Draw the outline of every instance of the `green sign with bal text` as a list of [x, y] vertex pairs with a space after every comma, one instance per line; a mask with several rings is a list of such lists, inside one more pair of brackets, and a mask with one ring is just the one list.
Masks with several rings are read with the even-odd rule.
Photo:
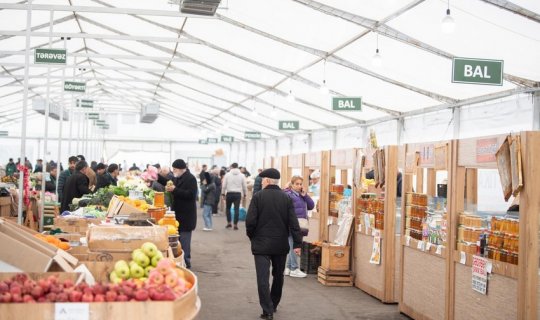
[[234, 137], [232, 136], [221, 136], [221, 142], [234, 142]]
[[503, 72], [504, 60], [498, 60], [476, 59], [466, 58], [453, 58], [452, 78], [452, 82], [457, 83], [492, 85], [502, 86], [503, 82]]
[[299, 121], [279, 121], [279, 130], [298, 130], [300, 129], [299, 125]]
[[332, 107], [334, 111], [361, 111], [362, 105], [362, 98], [360, 97], [333, 97], [332, 100]]

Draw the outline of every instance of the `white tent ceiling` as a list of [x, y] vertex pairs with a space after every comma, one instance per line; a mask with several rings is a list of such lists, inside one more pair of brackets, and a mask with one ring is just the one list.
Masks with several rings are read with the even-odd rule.
[[[167, 1], [33, 0], [31, 48], [47, 47], [50, 34], [53, 48], [67, 47], [68, 59], [65, 69], [54, 65], [50, 73], [50, 99], [67, 107], [71, 107], [72, 95], [63, 93], [63, 79], [87, 82], [86, 98], [95, 99], [95, 110], [105, 113], [140, 113], [142, 104], [154, 101], [161, 103], [160, 117], [167, 118], [179, 133], [184, 128], [205, 130], [209, 133], [223, 132], [242, 140], [244, 131], [261, 131], [264, 137], [282, 136], [277, 125], [277, 120], [300, 120], [302, 131], [307, 131], [363, 124], [367, 121], [397, 117], [510, 95], [538, 90], [540, 79], [540, 2], [533, 0], [453, 0], [448, 3], [457, 28], [451, 35], [441, 32], [441, 21], [446, 13], [448, 1], [436, 0], [271, 0], [223, 0], [215, 17], [209, 18], [180, 14], [178, 6]], [[22, 116], [27, 1], [8, 1], [0, 4], [0, 128], [18, 120]], [[452, 57], [467, 57], [504, 60], [504, 83], [501, 87], [451, 83]], [[47, 66], [34, 64], [30, 58], [29, 98], [47, 95]], [[338, 113], [331, 110], [330, 96], [363, 96], [363, 112]], [[378, 46], [384, 64], [379, 68], [372, 65], [372, 58]], [[321, 94], [319, 88], [324, 79], [332, 95]], [[290, 91], [295, 97], [293, 103], [286, 98]], [[30, 117], [43, 117], [30, 110]], [[72, 37], [69, 41], [60, 40], [61, 36]]]

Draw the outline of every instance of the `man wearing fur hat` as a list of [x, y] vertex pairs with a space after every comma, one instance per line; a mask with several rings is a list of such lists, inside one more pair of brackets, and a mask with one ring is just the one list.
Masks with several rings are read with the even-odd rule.
[[[179, 229], [181, 246], [184, 252], [184, 256], [187, 268], [191, 268], [191, 239], [192, 231], [196, 228], [197, 216], [197, 212], [196, 203], [198, 187], [196, 178], [187, 167], [186, 163], [181, 159], [177, 159], [172, 163], [174, 179], [170, 180], [167, 177], [160, 174], [157, 179], [159, 183], [166, 186], [165, 190], [171, 193], [173, 198], [172, 209], [175, 213], [176, 217], [180, 224]], [[167, 185], [168, 181], [172, 181], [174, 183]]]
[[[262, 179], [261, 183], [263, 189], [255, 194], [252, 199], [247, 214], [246, 223], [247, 235], [251, 242], [251, 248], [255, 261], [259, 299], [263, 312], [260, 318], [267, 319], [273, 319], [273, 315], [281, 299], [284, 279], [284, 273], [287, 256], [290, 249], [288, 239], [290, 233], [293, 238], [293, 246], [295, 254], [300, 255], [302, 237], [298, 221], [292, 201], [278, 186], [280, 175], [278, 170], [272, 168], [262, 171], [259, 175]], [[270, 266], [272, 266], [272, 273], [273, 279], [271, 289], [269, 284]]]

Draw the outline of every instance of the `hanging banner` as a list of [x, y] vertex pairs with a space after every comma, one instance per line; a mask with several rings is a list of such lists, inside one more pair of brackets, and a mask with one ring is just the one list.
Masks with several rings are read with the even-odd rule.
[[452, 75], [452, 82], [459, 83], [493, 85], [503, 86], [503, 69], [504, 61], [500, 60], [474, 59], [466, 58], [453, 58]]
[[487, 273], [488, 259], [474, 255], [473, 257], [472, 270], [472, 288], [473, 290], [485, 295], [487, 294], [487, 281], [488, 283]]
[[81, 82], [65, 81], [64, 84], [64, 91], [85, 93], [86, 88], [86, 84]]
[[37, 64], [66, 64], [66, 58], [67, 54], [65, 49], [52, 49], [39, 48], [35, 49], [34, 58], [35, 58], [34, 63]]
[[279, 130], [285, 131], [292, 130], [298, 130], [300, 129], [299, 125], [299, 121], [279, 121]]
[[3, 136], [8, 136], [8, 131], [0, 131], [0, 137]]
[[372, 253], [370, 259], [370, 263], [373, 264], [377, 264], [379, 265], [381, 261], [381, 243], [380, 230], [374, 230], [373, 235], [374, 233], [374, 238], [373, 242]]
[[250, 132], [246, 131], [245, 134], [245, 139], [260, 139], [262, 137], [261, 132]]
[[221, 136], [221, 142], [234, 142], [234, 137], [232, 136]]
[[360, 97], [332, 97], [332, 107], [334, 111], [362, 111], [362, 98]]

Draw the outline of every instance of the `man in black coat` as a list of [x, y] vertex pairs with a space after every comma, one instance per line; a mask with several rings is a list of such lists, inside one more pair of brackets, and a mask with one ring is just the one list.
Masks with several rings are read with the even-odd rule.
[[197, 216], [197, 209], [196, 202], [198, 189], [197, 185], [197, 181], [194, 175], [190, 173], [185, 162], [181, 159], [177, 159], [172, 163], [174, 179], [172, 179], [173, 185], [167, 185], [168, 178], [158, 174], [158, 182], [166, 186], [164, 189], [172, 194], [173, 200], [172, 209], [175, 213], [176, 218], [179, 222], [180, 243], [184, 252], [184, 257], [187, 267], [191, 269], [191, 239], [192, 231], [196, 228]]
[[[276, 310], [281, 298], [284, 279], [284, 271], [289, 247], [288, 238], [290, 233], [293, 238], [293, 246], [296, 254], [300, 255], [302, 237], [298, 221], [292, 201], [278, 186], [280, 174], [275, 168], [263, 170], [259, 175], [262, 179], [262, 190], [253, 196], [247, 214], [246, 223], [247, 235], [251, 242], [251, 248], [255, 261], [259, 299], [263, 312], [261, 319], [273, 319], [273, 314]], [[273, 278], [271, 290], [269, 283], [270, 265], [272, 265], [272, 274]]]
[[82, 160], [77, 162], [75, 166], [75, 171], [72, 175], [68, 177], [64, 189], [63, 196], [61, 204], [61, 213], [69, 209], [69, 204], [71, 204], [73, 199], [82, 197], [84, 194], [88, 194], [92, 193], [89, 187], [89, 179], [85, 174], [88, 167], [87, 161]]

